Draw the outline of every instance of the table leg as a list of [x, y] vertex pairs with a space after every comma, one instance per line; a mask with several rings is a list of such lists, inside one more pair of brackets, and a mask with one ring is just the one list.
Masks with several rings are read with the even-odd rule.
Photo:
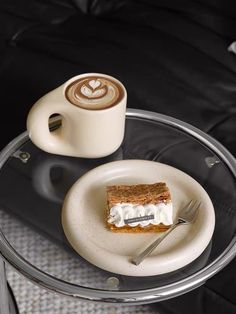
[[6, 277], [5, 264], [1, 257], [0, 260], [0, 314], [10, 314], [9, 302], [8, 295], [8, 290]]

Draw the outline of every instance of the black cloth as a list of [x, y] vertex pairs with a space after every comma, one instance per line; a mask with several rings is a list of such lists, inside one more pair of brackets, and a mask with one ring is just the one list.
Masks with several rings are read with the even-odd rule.
[[[87, 72], [99, 72], [112, 75], [123, 82], [128, 92], [128, 107], [144, 109], [166, 114], [190, 123], [208, 133], [220, 141], [232, 154], [236, 156], [236, 56], [226, 50], [230, 43], [236, 39], [236, 11], [234, 1], [208, 0], [191, 1], [177, 0], [136, 0], [70, 0], [6, 0], [0, 2], [0, 89], [1, 93], [0, 144], [1, 148], [25, 129], [25, 123], [28, 111], [37, 99], [75, 75]], [[234, 270], [236, 263], [235, 258], [229, 265], [200, 288], [183, 296], [154, 305], [158, 309], [163, 308], [170, 313], [236, 313], [236, 278]]]

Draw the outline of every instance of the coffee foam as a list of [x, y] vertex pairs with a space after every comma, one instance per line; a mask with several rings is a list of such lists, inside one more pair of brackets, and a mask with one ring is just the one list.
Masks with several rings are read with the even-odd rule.
[[73, 104], [82, 108], [92, 110], [106, 109], [115, 105], [122, 99], [124, 93], [122, 88], [120, 84], [109, 78], [100, 76], [88, 76], [83, 78], [76, 80], [69, 85], [66, 89], [65, 94], [66, 98]]

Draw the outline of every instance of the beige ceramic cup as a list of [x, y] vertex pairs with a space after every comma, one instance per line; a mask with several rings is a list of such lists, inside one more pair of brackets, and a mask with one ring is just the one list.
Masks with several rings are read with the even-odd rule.
[[[45, 95], [34, 104], [29, 113], [27, 119], [27, 129], [30, 137], [33, 143], [44, 151], [55, 154], [88, 158], [94, 158], [103, 157], [109, 155], [117, 150], [123, 141], [125, 125], [125, 119], [127, 96], [126, 90], [122, 83], [110, 76], [97, 73], [88, 73], [74, 77], [59, 87]], [[72, 102], [68, 97], [67, 92], [74, 82], [79, 82], [81, 86], [82, 97], [86, 97], [86, 105], [89, 108], [83, 108]], [[112, 91], [103, 84], [111, 82], [114, 86], [118, 87], [120, 94], [112, 104], [112, 101], [108, 107], [101, 108], [95, 104], [93, 107], [93, 102], [102, 99], [104, 93], [108, 92], [107, 96], [112, 95]], [[56, 130], [52, 132], [49, 129], [49, 118], [54, 114], [60, 114], [62, 118], [62, 125]], [[93, 93], [96, 97], [94, 99], [89, 97], [93, 97]]]

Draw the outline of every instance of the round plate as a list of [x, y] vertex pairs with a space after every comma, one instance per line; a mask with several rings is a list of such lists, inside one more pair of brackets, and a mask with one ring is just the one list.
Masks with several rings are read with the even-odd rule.
[[[161, 163], [143, 160], [123, 160], [105, 164], [90, 171], [80, 178], [70, 189], [64, 201], [62, 212], [62, 223], [66, 237], [74, 249], [84, 258], [91, 263], [110, 272], [131, 276], [146, 276], [162, 274], [181, 268], [194, 260], [204, 251], [211, 239], [214, 230], [215, 216], [213, 205], [207, 193], [199, 183], [187, 174], [173, 167]], [[149, 184], [162, 181], [166, 183], [170, 190], [174, 209], [174, 220], [177, 216], [178, 210], [191, 199], [202, 201], [197, 218], [193, 224], [179, 226], [138, 266], [131, 264], [130, 258], [151, 243], [160, 235], [156, 233], [140, 234], [114, 233], [106, 229], [106, 186], [117, 184], [139, 184], [144, 183]]]

